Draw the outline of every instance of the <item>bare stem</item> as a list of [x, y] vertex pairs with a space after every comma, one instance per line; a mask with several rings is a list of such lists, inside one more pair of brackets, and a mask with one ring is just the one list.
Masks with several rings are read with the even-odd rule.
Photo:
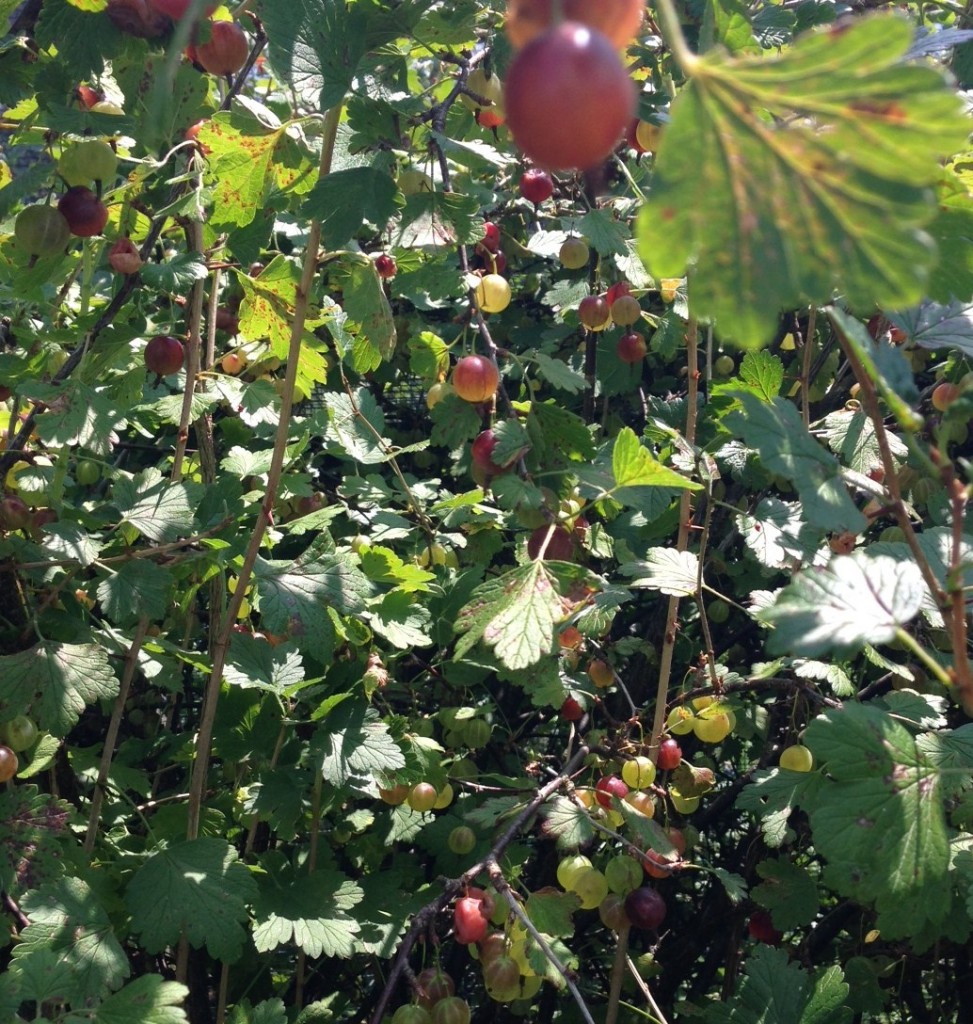
[[[181, 480], [184, 457], [188, 443], [193, 398], [201, 364], [201, 344], [200, 331], [205, 293], [205, 280], [196, 280], [193, 286], [189, 303], [188, 336], [185, 386], [171, 474], [171, 479], [175, 482]], [[191, 221], [185, 230], [190, 250], [203, 255], [203, 231], [201, 222]]]
[[627, 965], [627, 955], [630, 925], [626, 924], [618, 933], [616, 951], [612, 969], [609, 992], [609, 1000], [604, 1024], [616, 1024], [618, 1013], [622, 987]]
[[[317, 270], [321, 231], [320, 221], [312, 220], [309, 228], [301, 278], [295, 300], [289, 349], [278, 424], [265, 493], [238, 576], [237, 588], [230, 599], [213, 646], [213, 665], [207, 686], [195, 748], [196, 754], [191, 778], [187, 838], [197, 837], [208, 769], [210, 748], [224, 666], [233, 628], [263, 540], [271, 520], [273, 507], [284, 466], [303, 334], [315, 275]], [[338, 105], [328, 111], [325, 117], [319, 174], [324, 177], [330, 171], [342, 106]]]
[[103, 749], [90, 809], [87, 831], [83, 847], [85, 855], [90, 857], [93, 851], [98, 829], [101, 808], [123, 714], [132, 682], [138, 667], [138, 656], [150, 622], [147, 617], [142, 617], [138, 622], [130, 645], [125, 657], [124, 667], [119, 690], [105, 736]]
[[380, 1024], [392, 995], [407, 967], [411, 950], [430, 924], [454, 895], [487, 870], [491, 862], [497, 862], [502, 853], [534, 817], [540, 808], [552, 795], [569, 782], [573, 773], [578, 769], [590, 752], [583, 744], [574, 754], [561, 773], [538, 790], [534, 796], [494, 843], [488, 854], [458, 878], [447, 882], [439, 896], [417, 912], [408, 931], [401, 941], [392, 964], [385, 984], [370, 1018], [370, 1024]]
[[585, 1001], [574, 981], [573, 974], [561, 962], [549, 944], [524, 911], [504, 876], [495, 858], [491, 857], [486, 864], [486, 870], [499, 894], [503, 896], [512, 912], [520, 921], [542, 951], [547, 959], [562, 977], [566, 986], [574, 999], [584, 1020], [589, 1024], [595, 1024]]
[[[680, 598], [676, 595], [669, 597], [660, 662], [654, 717], [650, 742], [650, 749], [654, 754], [658, 748], [665, 725], [668, 690], [672, 669]], [[686, 337], [687, 345], [688, 389], [687, 398], [686, 440], [691, 447], [695, 442], [698, 407], [698, 323], [692, 318], [688, 321]], [[687, 551], [692, 510], [690, 491], [686, 490], [681, 494], [677, 551], [682, 552]]]

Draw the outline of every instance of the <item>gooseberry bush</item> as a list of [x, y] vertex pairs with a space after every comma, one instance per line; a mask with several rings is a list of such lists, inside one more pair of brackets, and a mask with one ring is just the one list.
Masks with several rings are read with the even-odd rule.
[[838, 1024], [965, 1019], [973, 993], [973, 692], [968, 633], [973, 564], [968, 430], [973, 412], [973, 155], [964, 91], [973, 83], [973, 17], [960, 5], [847, 5], [837, 2], [570, 0], [242, 0], [4, 0], [0, 79], [0, 1021], [192, 1024], [467, 1024], [498, 1020]]

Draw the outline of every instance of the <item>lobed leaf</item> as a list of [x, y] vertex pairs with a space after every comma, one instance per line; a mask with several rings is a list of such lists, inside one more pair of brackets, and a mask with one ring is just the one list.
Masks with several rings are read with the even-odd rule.
[[920, 300], [937, 256], [931, 239], [922, 229], [938, 211], [931, 188], [941, 175], [939, 160], [963, 148], [970, 129], [960, 102], [937, 69], [903, 61], [912, 39], [910, 22], [897, 16], [878, 15], [804, 36], [782, 56], [734, 59], [714, 49], [695, 62], [690, 84], [677, 96], [658, 154], [651, 192], [638, 220], [642, 256], [655, 277], [680, 277], [691, 263], [694, 268], [689, 295], [694, 316], [716, 320], [720, 334], [748, 346], [763, 346], [773, 334], [781, 310], [829, 301], [837, 288], [854, 309], [897, 308]]

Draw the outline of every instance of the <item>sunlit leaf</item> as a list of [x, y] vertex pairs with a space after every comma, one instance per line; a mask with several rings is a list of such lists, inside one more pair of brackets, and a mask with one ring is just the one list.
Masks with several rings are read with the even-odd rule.
[[657, 277], [680, 277], [691, 263], [695, 267], [688, 294], [694, 315], [717, 320], [721, 335], [751, 346], [765, 344], [773, 335], [780, 310], [829, 301], [837, 288], [855, 309], [896, 308], [920, 300], [937, 254], [923, 229], [937, 213], [930, 187], [940, 176], [939, 160], [963, 147], [970, 129], [961, 105], [941, 73], [928, 65], [901, 62], [913, 38], [907, 19], [875, 16], [806, 36], [781, 56], [735, 59], [713, 49], [694, 64], [692, 82], [678, 95], [658, 154], [651, 193], [638, 221], [642, 252], [651, 272]]

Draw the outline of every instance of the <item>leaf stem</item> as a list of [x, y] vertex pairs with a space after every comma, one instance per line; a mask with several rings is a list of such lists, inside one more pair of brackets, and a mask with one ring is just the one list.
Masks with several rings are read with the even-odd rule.
[[954, 682], [946, 669], [936, 661], [908, 631], [901, 627], [897, 627], [895, 635], [897, 639], [913, 653], [923, 664], [944, 686], [951, 688]]
[[664, 40], [670, 51], [677, 65], [687, 78], [691, 77], [701, 61], [699, 57], [691, 51], [685, 38], [673, 0], [656, 0], [657, 21]]

